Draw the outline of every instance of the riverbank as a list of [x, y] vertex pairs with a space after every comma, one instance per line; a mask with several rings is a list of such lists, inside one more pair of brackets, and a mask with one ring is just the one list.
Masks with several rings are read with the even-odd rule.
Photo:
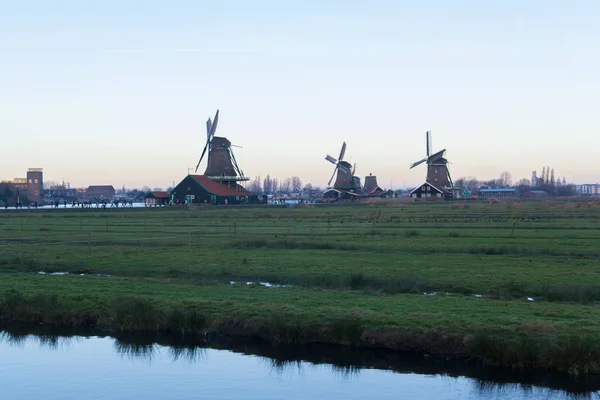
[[293, 288], [270, 288], [259, 285], [194, 284], [173, 280], [86, 276], [6, 275], [0, 283], [0, 289], [5, 293], [0, 303], [0, 317], [3, 321], [56, 326], [83, 326], [97, 329], [127, 332], [165, 332], [192, 337], [219, 334], [261, 339], [274, 344], [320, 343], [415, 352], [423, 356], [474, 361], [482, 365], [527, 369], [550, 369], [568, 372], [575, 375], [599, 372], [600, 348], [595, 339], [600, 331], [600, 309], [591, 305], [567, 305], [544, 302], [534, 304], [524, 301], [511, 300], [507, 301], [453, 296], [381, 295], [359, 291], [345, 291]]
[[440, 357], [519, 369], [554, 369], [577, 375], [599, 371], [600, 310], [600, 271], [597, 267], [600, 235], [600, 206], [593, 202], [548, 202], [494, 204], [436, 203], [286, 207], [228, 207], [191, 211], [182, 209], [80, 210], [45, 210], [2, 213], [0, 221], [0, 316], [1, 320], [60, 326], [83, 326], [127, 332], [150, 331], [192, 335], [219, 334], [258, 338], [273, 343], [317, 343], [411, 351], [426, 357]]

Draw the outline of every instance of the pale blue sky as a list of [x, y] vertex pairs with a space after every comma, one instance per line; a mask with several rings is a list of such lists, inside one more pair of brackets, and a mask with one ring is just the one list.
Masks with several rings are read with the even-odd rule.
[[300, 176], [304, 182], [325, 185], [334, 168], [323, 159], [327, 153], [337, 157], [342, 141], [347, 141], [347, 160], [357, 164], [357, 175], [376, 174], [384, 187], [418, 184], [426, 177], [424, 168], [408, 169], [409, 164], [425, 155], [424, 131], [432, 130], [434, 149], [447, 148], [453, 177], [472, 176], [488, 180], [509, 169], [514, 178], [531, 177], [531, 171], [550, 164], [558, 174], [578, 183], [600, 181], [600, 169], [590, 166], [600, 152], [600, 44], [600, 1], [311, 1], [26, 1], [0, 1], [0, 180], [21, 176], [28, 167], [44, 167], [46, 180], [66, 180], [77, 186], [93, 184], [168, 186], [181, 179], [196, 162], [202, 150], [206, 120], [218, 107], [222, 112], [217, 133], [244, 147], [234, 151], [246, 176]]

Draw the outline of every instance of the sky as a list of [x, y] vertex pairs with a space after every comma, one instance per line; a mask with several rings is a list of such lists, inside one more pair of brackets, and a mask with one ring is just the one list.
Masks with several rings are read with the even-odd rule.
[[346, 160], [357, 165], [356, 175], [377, 175], [380, 186], [396, 188], [420, 184], [425, 179], [425, 166], [409, 169], [410, 164], [425, 156], [425, 131], [431, 130], [434, 151], [446, 148], [453, 179], [466, 175], [489, 180], [508, 170], [516, 181], [549, 164], [557, 175], [576, 183], [600, 182], [600, 169], [591, 163], [600, 155], [600, 1], [542, 1], [400, 1], [306, 0], [138, 1], [0, 0], [0, 180], [24, 176], [28, 167], [43, 167], [45, 180], [70, 182], [73, 187], [107, 183], [119, 187], [167, 187], [180, 181], [198, 161], [206, 138], [206, 119], [220, 109], [217, 133], [243, 148], [233, 148], [239, 166], [249, 178], [299, 176], [302, 181], [325, 187], [334, 167], [324, 159], [328, 153], [337, 158], [343, 141], [347, 142]]

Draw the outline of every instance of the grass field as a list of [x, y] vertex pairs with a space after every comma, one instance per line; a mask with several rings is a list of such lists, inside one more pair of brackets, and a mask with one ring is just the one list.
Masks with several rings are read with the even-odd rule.
[[[600, 370], [600, 264], [600, 204], [588, 201], [524, 203], [385, 203], [291, 207], [266, 206], [246, 207], [221, 207], [193, 211], [180, 208], [19, 210], [0, 211], [0, 291], [5, 293], [0, 306], [3, 320], [115, 326], [123, 330], [169, 330], [187, 334], [213, 330], [235, 334], [248, 334], [279, 342], [318, 341], [375, 346], [473, 358], [488, 364], [530, 368], [557, 368], [576, 373]], [[285, 287], [267, 287], [246, 282], [267, 282]]]

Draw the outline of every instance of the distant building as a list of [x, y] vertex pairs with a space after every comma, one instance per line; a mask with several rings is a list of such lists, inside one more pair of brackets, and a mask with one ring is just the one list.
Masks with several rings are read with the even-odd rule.
[[29, 168], [26, 174], [26, 178], [15, 178], [11, 181], [3, 181], [1, 182], [7, 185], [12, 194], [11, 199], [6, 199], [8, 203], [22, 202], [27, 203], [31, 202], [36, 203], [41, 203], [43, 199], [43, 168]]
[[524, 192], [522, 196], [523, 198], [536, 199], [547, 198], [549, 194], [545, 191], [541, 190], [529, 190]]
[[96, 185], [94, 186], [89, 186], [86, 190], [86, 198], [89, 200], [106, 200], [110, 201], [114, 198], [115, 194], [115, 188], [111, 185]]
[[588, 196], [600, 196], [600, 184], [583, 184], [579, 186], [578, 190], [581, 195]]
[[224, 183], [213, 180], [203, 175], [188, 175], [177, 185], [170, 192], [171, 198], [175, 203], [186, 204], [240, 204], [256, 203], [259, 200], [257, 195], [248, 191], [239, 184], [234, 181]]
[[489, 199], [501, 199], [520, 198], [520, 192], [518, 188], [499, 188], [497, 189], [480, 189], [479, 193], [479, 197]]
[[150, 191], [145, 197], [145, 204], [148, 206], [160, 206], [168, 204], [170, 200], [170, 196], [169, 193], [162, 191]]

